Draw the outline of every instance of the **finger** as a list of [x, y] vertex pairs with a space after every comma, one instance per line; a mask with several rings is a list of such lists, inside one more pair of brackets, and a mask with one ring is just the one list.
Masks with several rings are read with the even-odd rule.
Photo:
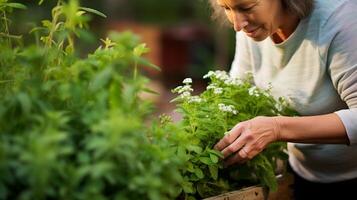
[[247, 161], [248, 160], [247, 157], [248, 153], [244, 150], [243, 149], [245, 148], [243, 148], [233, 156], [225, 161], [224, 166], [226, 167], [232, 165], [236, 163], [241, 164]]
[[261, 145], [257, 143], [247, 143], [244, 147], [245, 152], [247, 152], [247, 159], [249, 159], [249, 160], [253, 158], [258, 154], [264, 150], [264, 147]]
[[243, 129], [243, 127], [238, 124], [233, 128], [233, 129], [218, 142], [214, 147], [214, 149], [220, 151], [227, 147], [229, 145], [236, 140], [236, 139], [241, 133]]
[[226, 158], [230, 156], [231, 154], [235, 153], [239, 150], [244, 146], [245, 142], [242, 136], [242, 135], [235, 140], [235, 141], [225, 148], [223, 150], [221, 153], [223, 154], [224, 158]]

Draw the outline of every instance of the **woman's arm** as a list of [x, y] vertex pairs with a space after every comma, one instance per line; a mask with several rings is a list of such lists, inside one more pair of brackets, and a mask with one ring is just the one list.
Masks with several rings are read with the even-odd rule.
[[345, 127], [340, 119], [337, 114], [333, 113], [334, 114], [329, 114], [316, 116], [296, 117], [277, 117], [277, 121], [280, 127], [280, 132], [278, 140], [290, 142], [301, 143], [317, 143], [340, 144], [349, 144], [349, 140], [346, 133]]
[[216, 144], [215, 149], [221, 151], [226, 159], [227, 157], [226, 164], [229, 165], [236, 163], [241, 163], [252, 158], [265, 149], [266, 146], [272, 142], [279, 141], [302, 143], [313, 143], [344, 144], [350, 144], [343, 123], [337, 115], [336, 113], [323, 115], [300, 117], [285, 117], [281, 116], [275, 117], [257, 117], [253, 119], [239, 123], [224, 137]]

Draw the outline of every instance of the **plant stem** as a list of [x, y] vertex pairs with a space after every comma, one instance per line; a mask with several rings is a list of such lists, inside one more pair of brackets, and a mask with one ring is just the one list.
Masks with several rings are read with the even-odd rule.
[[133, 79], [136, 80], [138, 71], [138, 63], [139, 62], [135, 61], [134, 68], [134, 73], [133, 77], [134, 75]]
[[52, 46], [53, 36], [57, 29], [57, 24], [58, 18], [60, 14], [58, 14], [58, 11], [60, 8], [61, 1], [60, 0], [57, 2], [57, 6], [53, 9], [52, 14], [53, 18], [51, 24], [52, 22], [52, 26], [49, 34], [45, 44], [46, 48], [50, 48]]
[[11, 38], [16, 39], [21, 39], [22, 37], [23, 36], [13, 35], [12, 35], [5, 33], [0, 32], [0, 36]]
[[10, 37], [8, 37], [10, 35], [9, 31], [9, 27], [8, 26], [6, 13], [7, 12], [3, 11], [3, 15], [5, 17], [3, 17], [4, 19], [5, 33], [7, 36], [7, 38], [8, 44], [10, 47], [11, 48], [12, 46]]

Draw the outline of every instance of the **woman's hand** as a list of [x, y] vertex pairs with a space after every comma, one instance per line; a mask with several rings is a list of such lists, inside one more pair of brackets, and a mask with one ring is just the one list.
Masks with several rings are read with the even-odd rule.
[[264, 150], [267, 145], [272, 142], [280, 140], [280, 132], [281, 128], [278, 122], [278, 117], [256, 117], [256, 118], [246, 121], [238, 123], [235, 127], [216, 144], [214, 148], [219, 151], [223, 153], [225, 159], [228, 158], [225, 162], [225, 165], [229, 166], [235, 163], [242, 163], [247, 161], [251, 159], [263, 150]]

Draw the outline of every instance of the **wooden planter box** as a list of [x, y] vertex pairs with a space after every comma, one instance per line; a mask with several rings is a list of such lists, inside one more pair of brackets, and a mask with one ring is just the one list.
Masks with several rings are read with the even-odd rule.
[[278, 182], [279, 184], [278, 191], [274, 192], [268, 192], [261, 187], [257, 186], [255, 186], [244, 188], [240, 190], [230, 192], [217, 196], [204, 199], [205, 200], [291, 200], [292, 198], [292, 191], [290, 185], [294, 184], [293, 183], [293, 176], [289, 174], [285, 175], [287, 176], [282, 177], [278, 177]]

